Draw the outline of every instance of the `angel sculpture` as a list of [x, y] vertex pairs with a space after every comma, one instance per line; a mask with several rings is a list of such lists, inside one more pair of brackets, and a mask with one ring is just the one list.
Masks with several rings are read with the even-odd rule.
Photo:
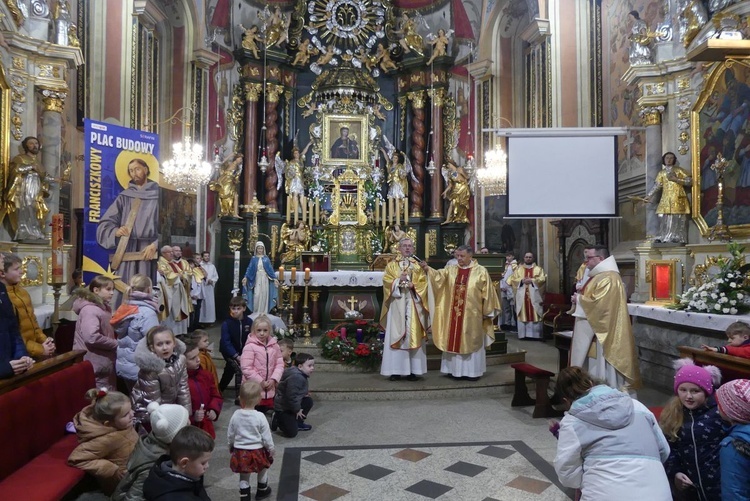
[[299, 46], [298, 50], [292, 63], [293, 66], [298, 66], [296, 65], [304, 66], [308, 64], [310, 60], [311, 56], [319, 55], [320, 51], [313, 45], [312, 45], [309, 39], [305, 39]]
[[238, 218], [238, 191], [237, 191], [239, 180], [242, 170], [242, 161], [243, 157], [240, 153], [222, 163], [220, 171], [219, 177], [208, 185], [209, 189], [217, 193], [219, 198], [219, 206], [220, 208], [219, 217], [233, 217]]
[[400, 36], [399, 42], [406, 53], [412, 52], [413, 51], [421, 57], [424, 57], [423, 46], [423, 37], [418, 33], [416, 21], [410, 18], [406, 12], [403, 12], [401, 20], [401, 29], [396, 31], [396, 35]]
[[311, 233], [307, 224], [300, 220], [293, 227], [288, 223], [282, 224], [281, 231], [281, 242], [277, 252], [287, 249], [281, 256], [282, 263], [298, 263], [302, 252], [309, 249]]
[[252, 52], [254, 58], [259, 59], [259, 52], [258, 43], [263, 41], [258, 32], [258, 27], [254, 25], [247, 29], [240, 25], [240, 27], [243, 31], [242, 40], [241, 44], [243, 48]]
[[[344, 310], [344, 318], [351, 320], [355, 319], [359, 319], [363, 317], [362, 310], [367, 306], [368, 302], [367, 300], [362, 300], [357, 302], [359, 309], [354, 309], [354, 306], [351, 307], [342, 300], [337, 300], [337, 305]], [[356, 301], [352, 301], [352, 305], [353, 303]]]
[[363, 46], [360, 46], [357, 50], [355, 54], [356, 56], [367, 69], [371, 72], [378, 66], [379, 56], [376, 54], [371, 56], [367, 53], [367, 49]]
[[468, 223], [469, 221], [467, 216], [469, 208], [469, 201], [471, 194], [469, 186], [469, 177], [463, 167], [459, 167], [448, 159], [446, 166], [441, 171], [447, 187], [442, 194], [443, 198], [449, 200], [449, 207], [447, 211], [446, 220], [441, 224], [456, 223]]
[[336, 53], [334, 45], [330, 44], [327, 48], [325, 53], [320, 56], [316, 63], [319, 66], [323, 66], [331, 62]]
[[413, 172], [411, 163], [407, 156], [396, 149], [384, 135], [383, 140], [385, 147], [380, 149], [386, 159], [387, 165], [387, 178], [388, 188], [387, 197], [391, 206], [391, 199], [395, 207], [392, 208], [391, 213], [399, 214], [403, 211], [405, 220], [407, 219], [408, 179], [410, 177], [414, 183], [419, 183]]
[[283, 42], [287, 41], [288, 37], [288, 31], [291, 21], [291, 16], [285, 16], [281, 11], [280, 7], [277, 6], [272, 14], [266, 9], [263, 14], [258, 14], [266, 27], [265, 39], [266, 43], [266, 48], [275, 47], [280, 47]]
[[381, 42], [378, 46], [376, 53], [374, 57], [379, 61], [380, 66], [384, 72], [395, 70], [398, 68], [395, 62], [391, 59], [388, 49], [387, 51]]
[[449, 37], [453, 32], [453, 30], [448, 30], [447, 34], [444, 29], [439, 29], [437, 35], [428, 34], [429, 43], [432, 47], [432, 55], [425, 65], [430, 66], [436, 58], [446, 56], [447, 54], [447, 47], [450, 42]]
[[305, 190], [303, 179], [303, 160], [312, 143], [311, 141], [301, 152], [296, 144], [296, 137], [292, 151], [292, 158], [286, 161], [282, 160], [279, 152], [277, 152], [275, 160], [275, 169], [278, 175], [277, 190], [284, 184], [287, 197], [287, 203], [291, 205], [291, 213], [293, 213], [296, 222], [298, 219], [298, 210], [301, 212], [306, 203]]

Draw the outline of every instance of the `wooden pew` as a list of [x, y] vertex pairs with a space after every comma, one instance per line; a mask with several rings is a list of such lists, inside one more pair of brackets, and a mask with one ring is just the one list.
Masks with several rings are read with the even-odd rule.
[[81, 350], [66, 353], [35, 363], [33, 367], [24, 373], [5, 380], [0, 380], [0, 395], [4, 394], [27, 384], [64, 369], [74, 364], [82, 362], [86, 352]]
[[711, 351], [706, 351], [702, 349], [689, 346], [678, 346], [678, 350], [681, 358], [691, 358], [695, 361], [696, 365], [713, 365], [719, 368], [722, 373], [722, 382], [738, 379], [750, 379], [750, 359], [743, 358], [725, 354], [721, 354]]

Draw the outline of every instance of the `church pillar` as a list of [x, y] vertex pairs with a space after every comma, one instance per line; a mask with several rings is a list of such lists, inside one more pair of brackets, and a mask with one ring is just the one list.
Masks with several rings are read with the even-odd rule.
[[258, 83], [246, 83], [244, 87], [245, 93], [245, 127], [244, 132], [245, 136], [244, 145], [244, 181], [242, 203], [243, 210], [252, 201], [256, 194], [257, 190], [257, 181], [256, 176], [258, 161], [258, 103], [260, 94], [262, 90], [262, 85]]
[[[646, 138], [646, 193], [649, 193], [655, 182], [656, 177], [661, 170], [662, 160], [662, 125], [661, 120], [664, 109], [664, 105], [658, 105], [654, 106], [643, 106], [639, 114], [646, 128], [645, 132]], [[659, 228], [659, 224], [658, 217], [655, 211], [658, 199], [650, 204], [646, 212], [646, 236], [650, 237], [658, 234]]]
[[443, 179], [441, 172], [443, 165], [443, 106], [446, 95], [445, 89], [440, 88], [436, 89], [430, 89], [428, 92], [432, 102], [431, 111], [431, 159], [434, 161], [435, 171], [431, 179], [431, 202], [430, 207], [431, 217], [442, 217], [442, 205]]
[[415, 91], [407, 93], [407, 98], [412, 102], [412, 133], [411, 142], [412, 164], [414, 174], [419, 182], [412, 184], [412, 189], [410, 195], [411, 216], [420, 217], [423, 213], [424, 195], [425, 161], [425, 130], [424, 121], [425, 115], [424, 111], [425, 95], [424, 91]]
[[278, 179], [276, 172], [273, 166], [276, 153], [279, 149], [279, 144], [277, 137], [279, 130], [277, 109], [279, 102], [279, 97], [283, 92], [283, 87], [279, 85], [271, 83], [267, 83], [265, 99], [265, 104], [266, 148], [269, 162], [269, 166], [265, 174], [265, 202], [267, 213], [273, 213], [278, 212], [278, 191], [276, 187]]
[[[57, 189], [50, 190], [50, 198], [46, 201], [51, 214], [58, 214], [60, 206], [59, 202], [60, 190], [60, 167], [62, 136], [62, 115], [65, 99], [68, 93], [58, 90], [41, 88], [42, 101], [43, 105], [41, 134], [40, 141], [43, 146], [41, 151], [42, 163], [48, 176], [53, 179]], [[47, 235], [48, 231], [46, 224], [41, 230]]]

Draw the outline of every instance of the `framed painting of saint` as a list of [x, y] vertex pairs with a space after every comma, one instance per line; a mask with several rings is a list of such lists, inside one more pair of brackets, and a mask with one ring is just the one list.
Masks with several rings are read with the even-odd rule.
[[323, 135], [322, 158], [324, 165], [352, 165], [365, 163], [365, 159], [369, 157], [369, 139], [366, 134], [367, 129], [367, 117], [363, 115], [325, 115], [323, 119]]
[[692, 111], [692, 124], [693, 218], [704, 237], [716, 223], [718, 212], [717, 205], [719, 194], [718, 178], [713, 167], [721, 156], [727, 161], [723, 186], [723, 222], [729, 226], [735, 236], [750, 236], [750, 64], [744, 61], [730, 60], [719, 64], [712, 70]]

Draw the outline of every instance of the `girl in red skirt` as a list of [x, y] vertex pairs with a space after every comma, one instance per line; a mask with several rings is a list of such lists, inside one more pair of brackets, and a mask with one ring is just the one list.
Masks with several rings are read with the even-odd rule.
[[256, 500], [265, 499], [271, 495], [272, 490], [268, 483], [268, 469], [273, 462], [274, 444], [268, 422], [264, 414], [253, 409], [261, 400], [261, 385], [254, 381], [245, 381], [240, 388], [240, 409], [233, 414], [228, 425], [228, 441], [231, 454], [230, 467], [233, 472], [240, 474], [240, 501], [247, 501], [251, 500], [250, 473], [258, 473]]

